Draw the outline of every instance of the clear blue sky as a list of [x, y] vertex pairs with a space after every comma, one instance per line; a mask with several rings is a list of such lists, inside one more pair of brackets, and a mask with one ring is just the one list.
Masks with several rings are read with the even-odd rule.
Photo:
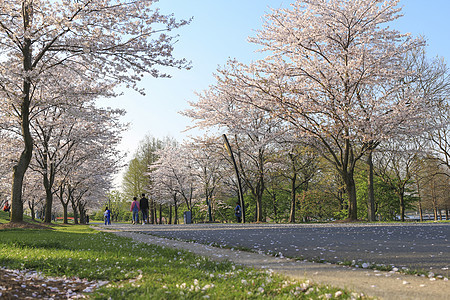
[[[174, 13], [177, 19], [194, 17], [192, 23], [178, 31], [180, 35], [174, 55], [179, 58], [183, 57], [192, 61], [193, 68], [189, 71], [169, 70], [173, 78], [169, 79], [145, 78], [139, 86], [146, 88], [146, 95], [142, 96], [131, 90], [125, 92], [123, 96], [109, 102], [108, 106], [124, 108], [128, 111], [124, 121], [132, 123], [129, 131], [125, 133], [121, 149], [133, 153], [140, 140], [147, 134], [160, 138], [171, 136], [181, 141], [191, 133], [181, 133], [189, 124], [189, 120], [177, 113], [181, 110], [188, 108], [187, 100], [196, 100], [194, 91], [202, 91], [213, 83], [212, 73], [220, 66], [224, 65], [228, 58], [235, 58], [244, 62], [250, 62], [255, 56], [254, 51], [257, 46], [247, 43], [247, 36], [254, 36], [254, 30], [261, 28], [262, 18], [269, 8], [287, 7], [292, 1], [284, 0], [160, 0], [158, 5], [164, 13]], [[403, 32], [410, 32], [415, 36], [424, 35], [429, 43], [428, 51], [430, 56], [440, 55], [450, 62], [450, 0], [403, 0], [399, 3], [403, 8], [404, 16], [391, 26]]]

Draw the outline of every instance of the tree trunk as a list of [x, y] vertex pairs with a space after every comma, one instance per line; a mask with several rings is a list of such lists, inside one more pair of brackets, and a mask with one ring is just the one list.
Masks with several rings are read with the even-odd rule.
[[433, 207], [434, 216], [434, 220], [436, 221], [438, 220], [437, 213], [437, 208], [436, 189], [436, 184], [434, 180], [432, 180], [432, 189], [431, 187], [432, 196], [431, 194]]
[[150, 222], [151, 224], [155, 224], [155, 220], [154, 205], [154, 200], [152, 199], [150, 199], [150, 205], [149, 209], [150, 213]]
[[420, 190], [419, 180], [417, 179], [416, 178], [416, 183], [418, 195], [418, 197], [419, 211], [420, 221], [423, 221], [423, 212], [421, 199]]
[[258, 158], [259, 162], [259, 175], [257, 187], [256, 189], [257, 193], [257, 221], [259, 222], [263, 222], [263, 207], [262, 202], [263, 194], [265, 189], [264, 172], [263, 165], [264, 167], [264, 151], [260, 149], [259, 152]]
[[[29, 121], [31, 97], [31, 77], [26, 77], [23, 82], [23, 89], [22, 93], [23, 97], [20, 106], [20, 121], [22, 135], [24, 143], [24, 148], [17, 163], [13, 168], [13, 180], [11, 194], [11, 213], [10, 222], [23, 222], [23, 207], [22, 194], [23, 180], [27, 169], [30, 163], [32, 157], [33, 143], [32, 137], [30, 131], [30, 125]], [[23, 72], [32, 71], [32, 42], [30, 38], [25, 38], [22, 46], [23, 62]], [[26, 2], [23, 2], [22, 16], [23, 18], [24, 32], [26, 32], [31, 27], [32, 9], [32, 1]]]
[[159, 208], [159, 224], [163, 224], [162, 221], [162, 206], [160, 203]]
[[169, 205], [169, 215], [168, 219], [169, 217], [168, 224], [172, 224], [172, 205]]
[[78, 219], [78, 213], [76, 203], [72, 200], [71, 199], [72, 208], [74, 216], [74, 224], [79, 224]]
[[33, 197], [33, 199], [30, 203], [30, 201], [28, 201], [28, 205], [30, 209], [32, 221], [33, 220], [34, 222], [35, 218], [35, 202]]
[[207, 200], [208, 212], [208, 221], [211, 222], [213, 221], [212, 217], [212, 213], [211, 202], [209, 198], [207, 198], [206, 202]]
[[276, 194], [274, 191], [272, 194], [272, 202], [274, 217], [275, 222], [278, 223], [278, 218], [277, 201]]
[[[84, 205], [81, 201], [81, 199], [80, 197], [77, 201], [78, 213], [79, 211], [80, 224], [86, 224], [86, 217], [85, 219], [86, 214], [85, 203]], [[111, 209], [110, 206], [109, 209]]]
[[368, 222], [372, 222], [376, 221], [375, 213], [375, 209], [374, 188], [374, 174], [372, 156], [372, 151], [369, 151], [367, 159], [368, 169], [368, 201], [367, 205], [368, 211]]
[[45, 209], [45, 214], [44, 223], [51, 223], [52, 219], [51, 220], [52, 209], [53, 195], [52, 190], [51, 192], [52, 186], [50, 181], [47, 177], [47, 175], [44, 175], [44, 186], [46, 194]]
[[177, 198], [176, 193], [173, 197], [174, 203], [174, 224], [178, 224], [178, 209]]
[[419, 211], [420, 221], [423, 221], [423, 212], [421, 200], [419, 197]]
[[405, 220], [405, 207], [404, 196], [404, 192], [402, 191], [400, 191], [399, 195], [400, 205], [401, 221], [404, 222]]
[[178, 207], [175, 203], [174, 208], [174, 224], [178, 224], [179, 223], [178, 220]]
[[68, 224], [68, 203], [62, 203], [63, 209], [63, 222], [64, 224]]
[[264, 180], [262, 176], [260, 176], [259, 181], [259, 183], [256, 189], [256, 193], [254, 195], [256, 199], [256, 222], [263, 222], [263, 211], [262, 200], [264, 189]]
[[296, 182], [297, 174], [293, 174], [295, 175], [291, 178], [291, 203], [290, 208], [289, 223], [294, 223], [296, 222], [295, 218], [296, 198]]
[[348, 214], [348, 218], [351, 220], [357, 220], [357, 202], [356, 191], [356, 187], [353, 176], [353, 173], [350, 172], [350, 174], [345, 174], [348, 175], [344, 179], [349, 200]]
[[64, 199], [64, 185], [60, 185], [59, 190], [59, 199], [63, 207], [63, 222], [64, 224], [68, 224], [68, 205], [70, 200], [68, 196], [68, 198], [66, 202], [62, 199]]
[[[24, 98], [21, 110], [22, 120], [22, 133], [24, 141], [24, 149], [20, 156], [18, 163], [13, 167], [13, 180], [11, 196], [11, 222], [23, 222], [23, 208], [22, 193], [23, 181], [25, 173], [28, 167], [31, 160], [33, 147], [33, 141], [30, 133], [28, 115], [29, 117], [29, 105], [28, 94]], [[29, 83], [24, 83], [24, 87], [28, 85], [28, 92], [29, 90]]]
[[[302, 197], [300, 203], [300, 208], [304, 208], [305, 207], [306, 199], [306, 190], [303, 190], [302, 193]], [[304, 210], [300, 217], [301, 222], [307, 222], [307, 219]]]

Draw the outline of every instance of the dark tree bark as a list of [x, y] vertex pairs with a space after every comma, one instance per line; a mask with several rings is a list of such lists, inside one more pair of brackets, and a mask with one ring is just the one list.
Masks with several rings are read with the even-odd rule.
[[70, 200], [68, 196], [66, 199], [68, 200], [64, 201], [64, 192], [65, 188], [62, 184], [59, 188], [59, 194], [57, 194], [57, 198], [58, 197], [63, 208], [63, 222], [64, 224], [68, 224], [68, 205]]
[[368, 211], [368, 222], [372, 222], [376, 221], [376, 217], [374, 193], [374, 172], [372, 156], [372, 151], [369, 151], [367, 159], [368, 169], [368, 201], [367, 205]]
[[[31, 91], [31, 77], [25, 77], [23, 84], [23, 97], [20, 106], [20, 122], [23, 140], [24, 144], [24, 148], [17, 163], [13, 168], [13, 181], [11, 195], [11, 222], [23, 222], [23, 212], [22, 189], [24, 176], [32, 158], [33, 142], [30, 130], [30, 123], [29, 119], [30, 115]], [[23, 61], [23, 67], [24, 71], [32, 71], [32, 41], [28, 38], [24, 38], [22, 47]], [[32, 16], [32, 2], [25, 2], [23, 4], [23, 8], [22, 12], [23, 16], [24, 30], [28, 30], [31, 26]]]
[[178, 217], [178, 206], [176, 194], [173, 196], [174, 202], [174, 224], [179, 224]]
[[356, 190], [356, 186], [354, 180], [354, 179], [352, 172], [350, 176], [346, 176], [344, 180], [345, 182], [347, 192], [349, 199], [348, 218], [351, 220], [357, 220], [357, 203]]
[[[289, 223], [296, 223], [295, 215], [296, 205], [296, 193], [297, 189], [296, 184], [297, 174], [294, 169], [294, 171], [293, 176], [292, 175], [291, 182], [291, 199], [290, 208]], [[293, 167], [294, 168], [295, 170], [295, 167]]]
[[[51, 223], [51, 216], [53, 200], [53, 194], [52, 190], [54, 182], [55, 175], [53, 163], [52, 165], [51, 163], [49, 172], [47, 172], [43, 174], [43, 178], [44, 186], [46, 194], [45, 211], [45, 217], [44, 222], [47, 223]], [[47, 166], [45, 166], [45, 167], [47, 171]]]

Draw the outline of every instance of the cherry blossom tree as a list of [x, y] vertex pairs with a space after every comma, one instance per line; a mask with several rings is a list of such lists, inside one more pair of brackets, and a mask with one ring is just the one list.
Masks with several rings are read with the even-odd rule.
[[15, 153], [20, 150], [20, 141], [14, 138], [14, 137], [9, 131], [7, 126], [3, 127], [4, 125], [1, 121], [3, 119], [0, 119], [0, 155], [0, 194], [1, 198], [0, 201], [3, 206], [6, 202], [6, 201], [10, 202], [10, 179], [12, 175], [11, 172], [12, 168], [16, 160]]
[[[140, 142], [138, 148], [127, 166], [125, 173], [122, 180], [122, 189], [126, 196], [131, 199], [135, 196], [139, 196], [143, 193], [148, 192], [152, 189], [153, 183], [151, 177], [151, 171], [152, 173], [151, 165], [158, 160], [158, 151], [168, 145], [176, 145], [176, 141], [169, 137], [161, 139], [156, 138], [146, 135]], [[149, 193], [149, 215], [150, 223], [154, 224], [156, 219], [156, 206], [153, 200], [153, 196]]]
[[404, 79], [412, 71], [405, 67], [404, 60], [408, 52], [424, 45], [421, 39], [415, 40], [388, 27], [389, 23], [399, 18], [401, 9], [397, 7], [398, 1], [364, 0], [358, 1], [342, 0], [338, 1], [316, 0], [295, 1], [289, 9], [275, 9], [265, 17], [263, 29], [250, 41], [262, 46], [261, 51], [269, 53], [267, 57], [248, 66], [234, 62], [230, 63], [225, 80], [236, 82], [241, 86], [253, 86], [265, 93], [266, 97], [252, 99], [253, 104], [290, 123], [297, 128], [299, 136], [306, 136], [313, 141], [312, 145], [334, 166], [344, 181], [349, 200], [348, 218], [357, 219], [356, 188], [354, 178], [354, 171], [357, 162], [375, 146], [373, 142], [393, 136], [400, 131], [407, 131], [416, 125], [413, 121], [424, 117], [421, 112], [427, 112], [426, 102], [413, 90], [405, 89]]
[[169, 224], [172, 221], [171, 208], [174, 207], [174, 220], [173, 224], [178, 224], [178, 211], [180, 204], [180, 200], [178, 196], [178, 191], [176, 181], [172, 178], [166, 174], [167, 168], [161, 168], [157, 167], [158, 160], [151, 166], [152, 170], [149, 174], [152, 182], [149, 191], [152, 195], [155, 202], [161, 205], [168, 205], [170, 214], [169, 219]]
[[155, 1], [141, 0], [114, 1], [86, 0], [77, 1], [67, 0], [13, 0], [0, 3], [0, 35], [2, 55], [0, 67], [0, 95], [1, 107], [9, 118], [18, 124], [21, 130], [20, 135], [23, 140], [23, 150], [13, 169], [12, 200], [12, 221], [17, 222], [23, 220], [22, 191], [23, 179], [32, 157], [33, 141], [30, 129], [30, 112], [36, 100], [37, 92], [44, 86], [49, 87], [50, 78], [62, 78], [61, 70], [71, 70], [77, 72], [82, 79], [81, 86], [92, 81], [102, 82], [111, 86], [121, 84], [138, 89], [136, 84], [145, 73], [157, 77], [166, 75], [158, 70], [159, 65], [180, 68], [189, 68], [189, 64], [184, 59], [178, 60], [173, 58], [172, 53], [175, 37], [167, 34], [173, 30], [190, 22], [178, 21], [171, 15], [162, 15], [155, 6]]
[[75, 223], [79, 215], [82, 223], [84, 223], [87, 209], [88, 207], [97, 208], [101, 207], [104, 202], [107, 198], [107, 192], [112, 188], [112, 176], [117, 173], [120, 163], [121, 156], [117, 152], [110, 144], [105, 142], [97, 143], [95, 148], [91, 145], [84, 149], [80, 149], [73, 154], [72, 163], [69, 167], [71, 170], [61, 183], [66, 185], [67, 190], [66, 194], [71, 204], [74, 213]]
[[45, 210], [43, 210], [46, 197], [45, 191], [42, 188], [42, 184], [41, 175], [37, 172], [29, 171], [26, 175], [26, 179], [23, 188], [23, 193], [25, 196], [26, 202], [23, 203], [27, 205], [31, 215], [32, 220], [35, 220], [36, 212], [39, 212], [42, 216]]
[[198, 203], [196, 185], [194, 179], [192, 163], [191, 157], [189, 151], [179, 145], [168, 145], [164, 148], [159, 150], [157, 154], [159, 158], [155, 163], [149, 166], [152, 170], [151, 175], [155, 184], [162, 184], [165, 186], [165, 190], [174, 197], [174, 201], [176, 201], [175, 197], [179, 197], [184, 200], [187, 210], [191, 211], [191, 216], [194, 217], [192, 214], [194, 206]]
[[270, 145], [285, 131], [284, 121], [273, 118], [265, 111], [247, 103], [265, 96], [255, 88], [238, 86], [231, 78], [224, 78], [223, 71], [219, 69], [216, 77], [217, 83], [202, 93], [198, 93], [198, 102], [189, 102], [192, 108], [181, 113], [193, 119], [199, 128], [213, 128], [227, 131], [231, 138], [232, 148], [236, 153], [236, 159], [243, 181], [253, 195], [256, 205], [255, 221], [263, 221], [262, 197], [265, 189], [265, 167], [269, 160], [271, 149]]
[[[65, 174], [60, 172], [68, 170], [64, 166], [71, 163], [72, 155], [79, 155], [73, 151], [80, 151], [80, 148], [87, 147], [95, 149], [97, 143], [107, 143], [101, 147], [115, 147], [115, 144], [120, 140], [118, 136], [124, 126], [119, 123], [118, 117], [123, 116], [123, 111], [119, 110], [103, 109], [96, 107], [95, 103], [91, 100], [89, 95], [87, 100], [80, 97], [68, 105], [51, 106], [43, 110], [31, 120], [32, 133], [35, 147], [34, 158], [31, 163], [31, 168], [42, 175], [44, 188], [46, 193], [46, 205], [45, 222], [51, 222], [51, 215], [53, 199], [53, 194], [57, 192], [58, 187], [54, 187], [55, 180], [59, 179], [60, 183], [59, 189], [63, 188], [64, 182], [63, 178]], [[92, 155], [88, 152], [83, 152], [89, 155]], [[63, 207], [66, 207], [62, 201]]]
[[209, 223], [213, 221], [213, 209], [215, 196], [220, 186], [221, 180], [223, 176], [224, 162], [223, 156], [221, 154], [223, 146], [221, 145], [219, 137], [213, 137], [203, 136], [203, 137], [192, 138], [192, 143], [188, 143], [186, 142], [184, 147], [191, 153], [193, 175], [194, 179], [198, 186], [197, 188], [199, 196], [205, 199], [205, 202], [207, 206], [208, 216]]
[[[115, 148], [121, 140], [120, 134], [124, 126], [119, 123], [119, 117], [124, 113], [120, 110], [115, 110], [98, 108], [94, 102], [83, 102], [78, 107], [70, 106], [61, 107], [42, 113], [40, 117], [33, 121], [33, 132], [36, 132], [34, 140], [36, 145], [36, 151], [30, 168], [40, 173], [42, 177], [46, 194], [46, 203], [45, 222], [51, 222], [50, 215], [52, 209], [53, 197], [55, 193], [60, 201], [63, 208], [65, 223], [67, 219], [67, 208], [68, 204], [76, 193], [80, 195], [74, 203], [87, 203], [83, 197], [86, 193], [99, 195], [98, 199], [105, 198], [105, 187], [109, 187], [112, 180], [112, 175], [116, 173], [120, 165], [121, 156]], [[82, 194], [79, 190], [83, 185], [88, 188], [81, 188], [85, 190]], [[94, 178], [101, 181], [93, 182]]]
[[[163, 169], [155, 169], [149, 174], [153, 184], [151, 186], [149, 191], [152, 196], [152, 198], [155, 202], [169, 207], [169, 224], [179, 224], [178, 215], [178, 209], [180, 204], [180, 200], [178, 197], [178, 190], [177, 192], [175, 181], [170, 178], [166, 177]], [[174, 218], [172, 215], [172, 206], [174, 209]]]

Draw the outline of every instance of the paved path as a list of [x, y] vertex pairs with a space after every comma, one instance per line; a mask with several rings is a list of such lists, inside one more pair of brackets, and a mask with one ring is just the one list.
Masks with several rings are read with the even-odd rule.
[[346, 224], [244, 224], [202, 224], [180, 225], [141, 225], [115, 224], [114, 228], [143, 232], [159, 236], [202, 243], [249, 249], [259, 252], [274, 254], [281, 256], [300, 258], [311, 260], [323, 260], [334, 263], [355, 261], [355, 264], [367, 263], [392, 265], [398, 268], [406, 268], [431, 272], [449, 277], [450, 269], [450, 223], [428, 224], [414, 224], [400, 224], [376, 225]]
[[[239, 264], [255, 267], [272, 269], [276, 272], [299, 279], [310, 279], [318, 283], [331, 285], [342, 288], [346, 288], [372, 296], [388, 299], [450, 299], [450, 284], [446, 280], [407, 275], [403, 275], [396, 272], [383, 272], [358, 268], [351, 268], [328, 264], [313, 263], [266, 255], [260, 253], [244, 252], [214, 247], [197, 243], [177, 241], [153, 236], [153, 234], [182, 238], [197, 239], [208, 237], [220, 240], [222, 245], [226, 236], [234, 236], [225, 232], [231, 232], [235, 235], [240, 232], [239, 236], [234, 239], [240, 243], [249, 242], [259, 245], [267, 245], [266, 239], [273, 242], [272, 249], [284, 247], [285, 255], [289, 254], [288, 249], [300, 249], [295, 247], [297, 239], [308, 241], [308, 247], [314, 247], [325, 254], [320, 243], [325, 241], [312, 236], [310, 232], [315, 232], [321, 236], [325, 234], [326, 225], [318, 226], [286, 225], [251, 224], [247, 225], [200, 224], [192, 225], [134, 225], [114, 225], [106, 227], [120, 235], [129, 237], [142, 242], [183, 249], [218, 260], [226, 259]], [[333, 236], [340, 241], [337, 245], [339, 249], [345, 249], [343, 236], [350, 236], [350, 228], [357, 227], [355, 232], [363, 232], [360, 237], [369, 236], [369, 232], [385, 232], [392, 237], [392, 240], [404, 243], [409, 240], [402, 238], [405, 232], [411, 232], [403, 224], [400, 232], [394, 225], [387, 225], [391, 229], [387, 232], [386, 225], [374, 227], [370, 230], [365, 226], [332, 225], [336, 230], [328, 229], [329, 242]], [[424, 233], [428, 231], [438, 234], [428, 236], [434, 245], [446, 248], [448, 244], [447, 233], [450, 226], [445, 225], [424, 229], [420, 226], [415, 228]], [[361, 241], [361, 247], [358, 253], [370, 255], [372, 250], [362, 251], [371, 245], [379, 248], [378, 244]], [[448, 264], [448, 250], [445, 252], [438, 250], [439, 261]], [[298, 234], [302, 232], [309, 239], [302, 239], [288, 234], [294, 231]], [[376, 235], [368, 239], [383, 243]], [[341, 252], [336, 250], [334, 256], [342, 256]], [[298, 253], [308, 250], [293, 250]], [[440, 239], [444, 239], [444, 243], [437, 243]], [[417, 239], [411, 235], [409, 239]], [[416, 240], [415, 247], [419, 247]], [[352, 241], [349, 237], [347, 242]], [[431, 263], [436, 264], [433, 259]]]

